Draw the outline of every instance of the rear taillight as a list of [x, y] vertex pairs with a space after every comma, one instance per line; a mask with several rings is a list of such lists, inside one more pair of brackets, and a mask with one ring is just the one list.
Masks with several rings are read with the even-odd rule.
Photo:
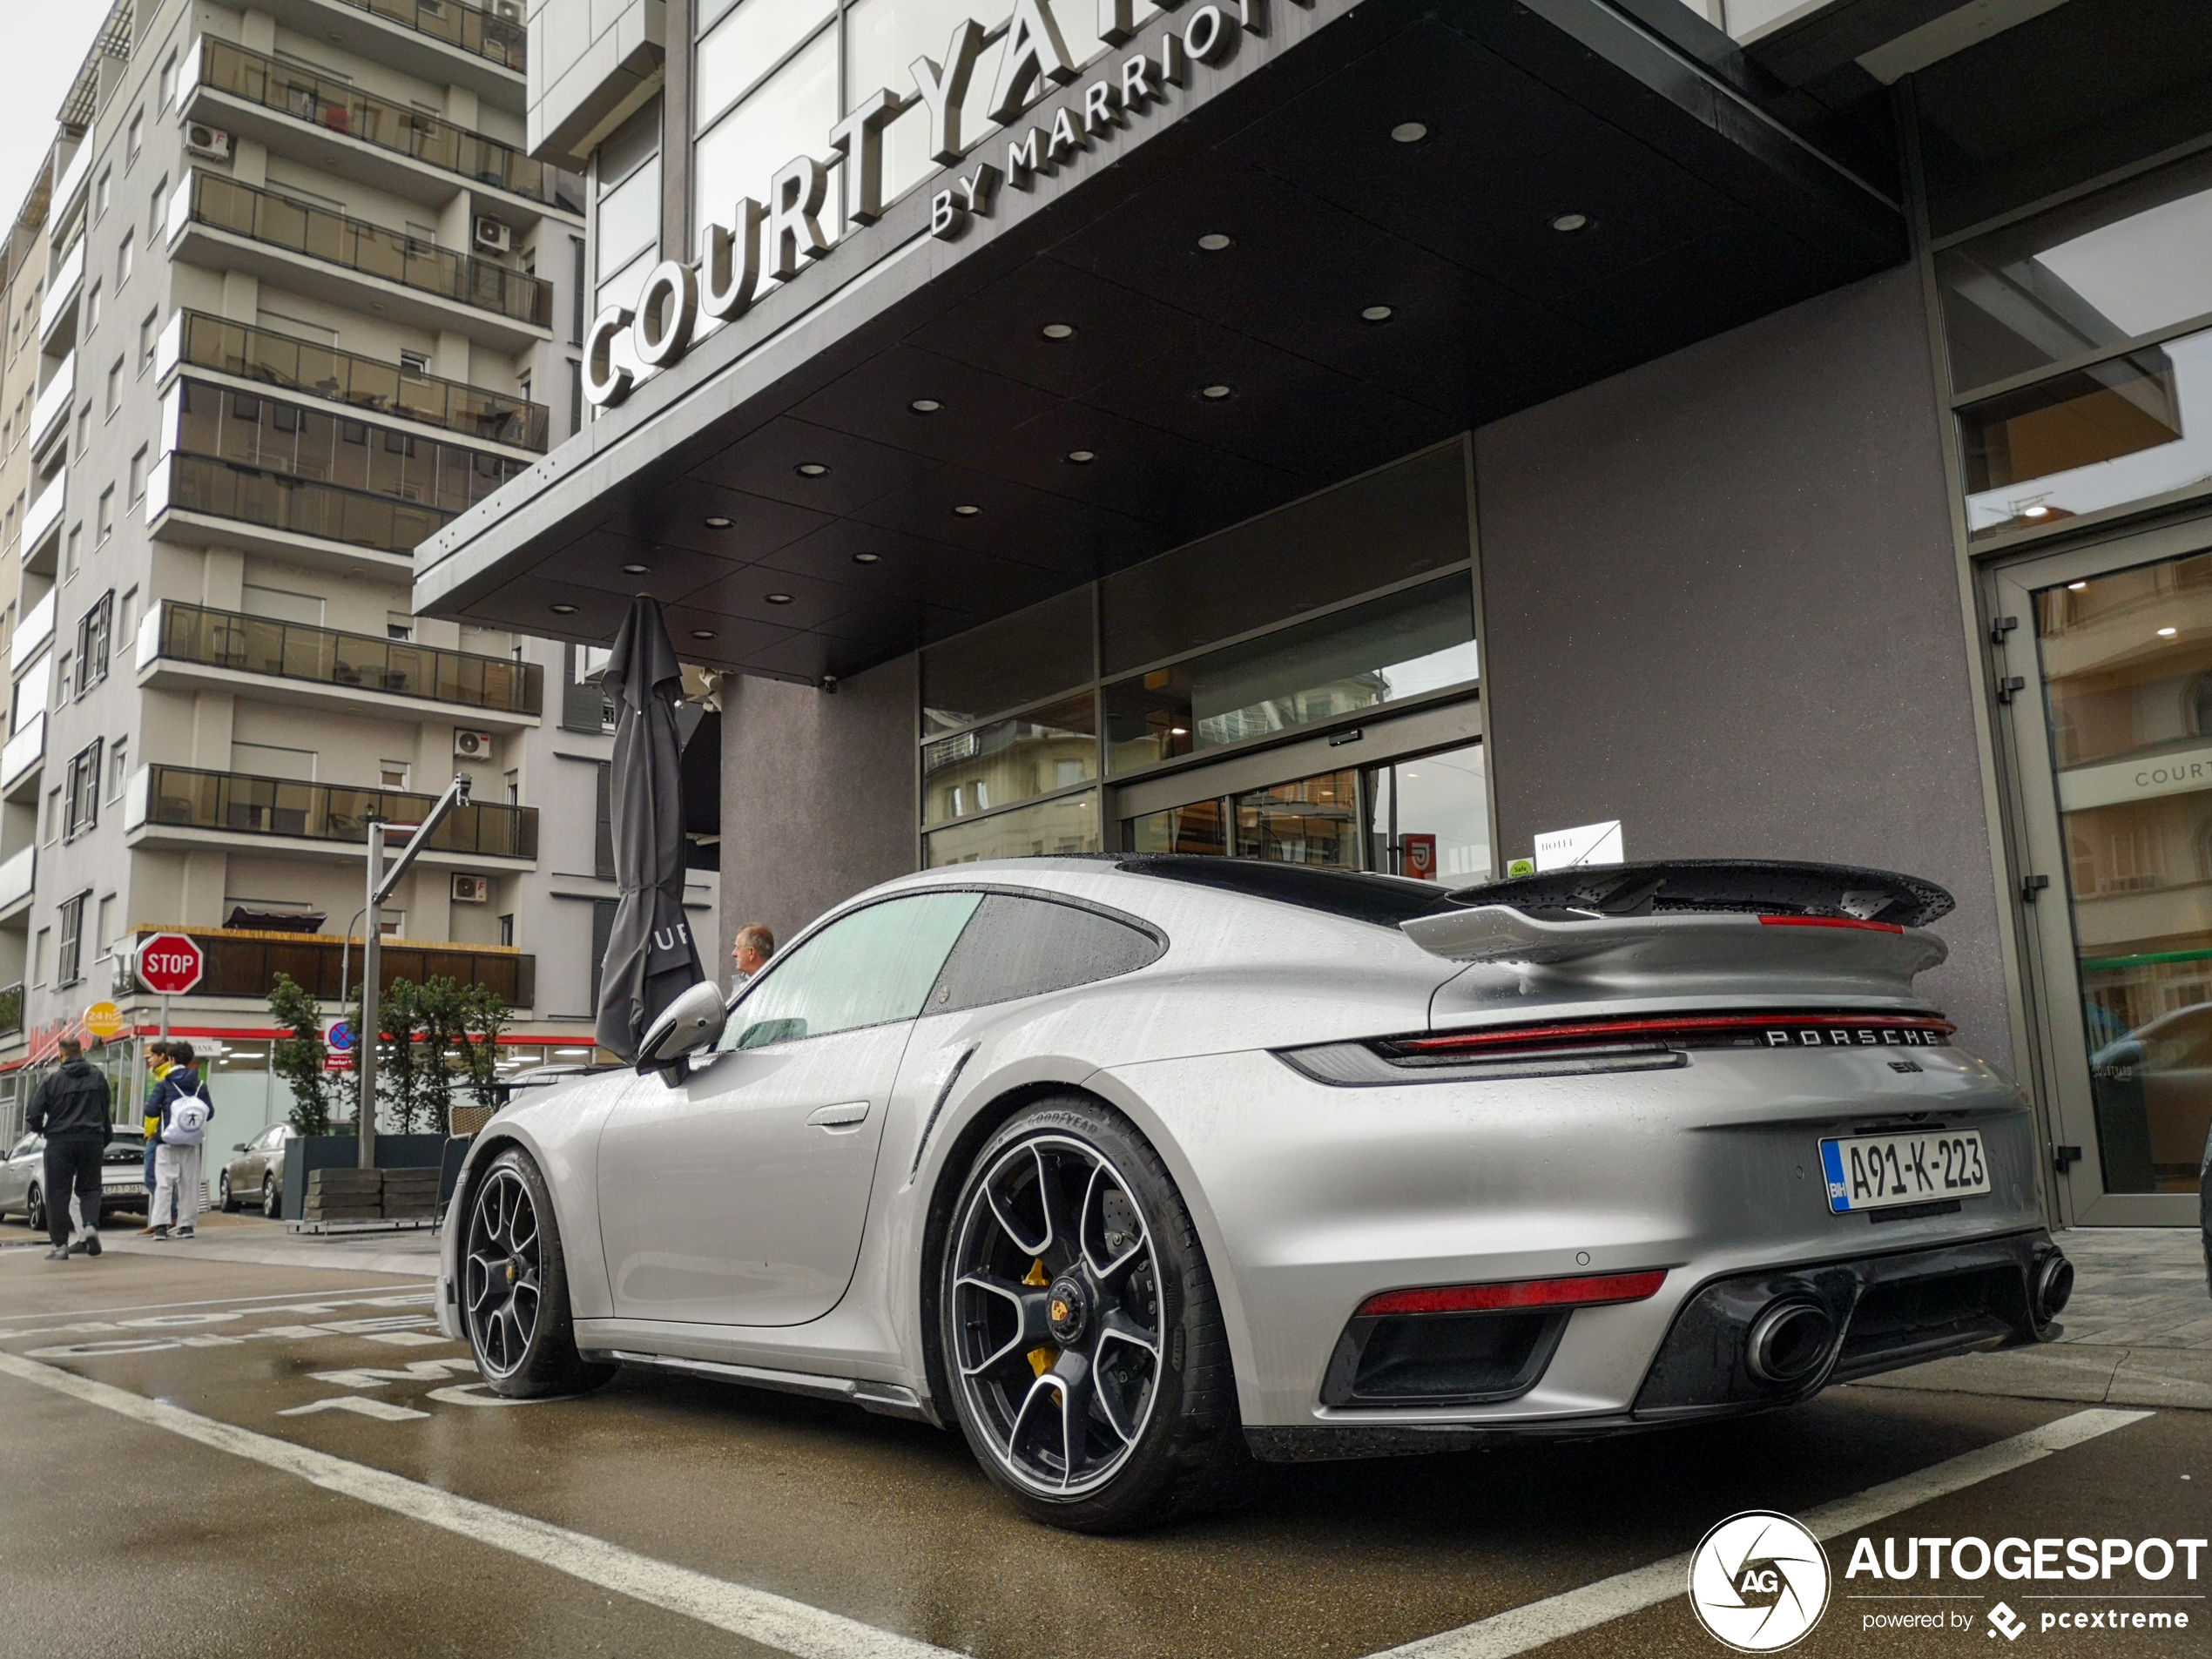
[[1666, 1276], [1666, 1269], [1629, 1273], [1538, 1279], [1399, 1290], [1370, 1297], [1359, 1306], [1356, 1317], [1500, 1311], [1602, 1305], [1644, 1300], [1656, 1293]]
[[1690, 1051], [1941, 1047], [1949, 1043], [1956, 1027], [1939, 1015], [1777, 1010], [1576, 1020], [1420, 1035], [1277, 1051], [1278, 1058], [1318, 1082], [1351, 1086], [1480, 1077], [1503, 1078], [1672, 1068], [1687, 1064]]

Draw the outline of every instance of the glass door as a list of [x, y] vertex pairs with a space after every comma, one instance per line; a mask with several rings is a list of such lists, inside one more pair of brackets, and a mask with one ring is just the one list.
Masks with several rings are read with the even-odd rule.
[[2006, 570], [1996, 578], [2002, 672], [2016, 678], [2009, 703], [2027, 856], [2021, 894], [2054, 1116], [2053, 1134], [2061, 1201], [2075, 1221], [2094, 1224], [2187, 1224], [2195, 1221], [2200, 1172], [2212, 1125], [2212, 552], [2125, 565], [2109, 551], [2058, 555]]

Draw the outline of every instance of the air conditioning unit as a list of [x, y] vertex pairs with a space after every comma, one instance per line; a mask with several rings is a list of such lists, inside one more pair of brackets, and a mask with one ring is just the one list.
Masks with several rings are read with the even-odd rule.
[[451, 877], [451, 900], [455, 903], [485, 904], [491, 900], [491, 879], [486, 876], [455, 873]]
[[453, 752], [458, 759], [489, 759], [493, 753], [494, 736], [488, 732], [455, 729], [454, 735]]
[[474, 219], [473, 245], [480, 251], [503, 253], [509, 251], [511, 245], [511, 231], [506, 224], [491, 216], [479, 215]]
[[491, 9], [496, 16], [502, 21], [521, 25], [525, 20], [525, 9], [522, 0], [493, 0]]
[[226, 131], [199, 123], [187, 125], [185, 144], [188, 152], [198, 157], [226, 162], [232, 155], [232, 137]]

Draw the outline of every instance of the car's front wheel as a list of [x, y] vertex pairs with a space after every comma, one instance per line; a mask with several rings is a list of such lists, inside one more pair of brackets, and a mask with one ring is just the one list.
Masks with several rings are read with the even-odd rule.
[[1231, 1363], [1216, 1293], [1190, 1213], [1159, 1156], [1123, 1116], [1089, 1097], [1067, 1096], [1035, 1103], [1012, 1118], [978, 1153], [955, 1204], [942, 1260], [939, 1299], [943, 1350], [960, 1425], [984, 1469], [1033, 1519], [1087, 1533], [1129, 1530], [1203, 1507], [1223, 1494], [1244, 1460]]
[[522, 1149], [510, 1147], [495, 1159], [470, 1192], [460, 1269], [462, 1322], [482, 1379], [496, 1394], [513, 1399], [579, 1393], [600, 1386], [614, 1374], [615, 1366], [585, 1361], [576, 1346], [563, 1256], [550, 1192], [536, 1163]]
[[39, 1186], [34, 1183], [28, 1190], [25, 1213], [26, 1224], [33, 1232], [44, 1231], [46, 1226], [46, 1216], [43, 1193]]
[[260, 1208], [263, 1217], [273, 1220], [280, 1218], [280, 1200], [273, 1175], [265, 1175], [261, 1190]]
[[239, 1206], [233, 1191], [229, 1172], [227, 1168], [219, 1175], [218, 1190], [218, 1207], [222, 1213], [235, 1213]]

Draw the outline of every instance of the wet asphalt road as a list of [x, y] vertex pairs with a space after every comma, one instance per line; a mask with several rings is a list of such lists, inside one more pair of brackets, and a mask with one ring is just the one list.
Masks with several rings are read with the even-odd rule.
[[[421, 1278], [195, 1261], [180, 1252], [47, 1264], [34, 1248], [0, 1249], [0, 1352], [618, 1545], [644, 1556], [987, 1659], [1284, 1656], [1353, 1659], [1498, 1615], [1687, 1551], [1718, 1520], [1748, 1507], [1804, 1512], [2075, 1414], [2061, 1403], [1842, 1387], [1801, 1408], [1740, 1423], [1574, 1447], [1274, 1469], [1238, 1511], [1137, 1538], [1085, 1539], [1040, 1529], [1006, 1509], [954, 1436], [839, 1406], [634, 1371], [585, 1399], [509, 1406], [485, 1404], [462, 1347], [437, 1337]], [[0, 1655], [746, 1655], [772, 1651], [710, 1625], [136, 1418], [6, 1372], [0, 1384]], [[2212, 1534], [2212, 1413], [2158, 1413], [1835, 1539], [1830, 1609], [1797, 1651], [1814, 1655], [2212, 1653], [2212, 1550], [2199, 1554], [2197, 1580], [2141, 1581], [2129, 1566], [2107, 1582], [1845, 1579], [1856, 1537], [2166, 1537]], [[1707, 1656], [1723, 1654], [1679, 1595], [1536, 1650], [1511, 1643], [1469, 1651]], [[2043, 1630], [2042, 1615], [2113, 1607], [2117, 1595], [2168, 1597], [2124, 1605], [2190, 1615], [2189, 1630]], [[1869, 1630], [1870, 1615], [1942, 1612], [1959, 1620], [1943, 1631]], [[2001, 1596], [2028, 1624], [2014, 1642], [1996, 1635], [1986, 1612]]]

